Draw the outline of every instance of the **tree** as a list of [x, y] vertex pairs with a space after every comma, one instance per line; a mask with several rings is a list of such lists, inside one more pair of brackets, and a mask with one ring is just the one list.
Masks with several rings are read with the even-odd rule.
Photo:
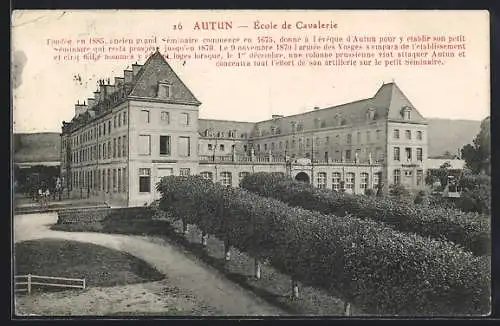
[[473, 171], [473, 173], [478, 173], [482, 172], [490, 174], [491, 170], [490, 160], [491, 156], [491, 147], [490, 124], [490, 117], [488, 117], [481, 122], [480, 131], [477, 135], [473, 141], [473, 144], [468, 144], [463, 147], [461, 151], [462, 158], [465, 160], [467, 167]]

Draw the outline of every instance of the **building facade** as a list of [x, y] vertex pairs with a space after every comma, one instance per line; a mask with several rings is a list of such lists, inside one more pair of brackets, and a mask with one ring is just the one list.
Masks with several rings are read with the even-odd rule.
[[75, 105], [75, 115], [71, 122], [63, 122], [61, 137], [61, 173], [73, 197], [95, 197], [118, 206], [139, 206], [159, 198], [155, 185], [163, 176], [199, 174], [216, 182], [236, 187], [246, 174], [262, 171], [284, 173], [294, 178], [312, 183], [318, 187], [361, 193], [382, 183], [386, 192], [390, 184], [401, 183], [411, 190], [424, 187], [425, 165], [427, 154], [427, 123], [395, 83], [383, 84], [372, 98], [328, 108], [315, 108], [309, 112], [291, 116], [273, 115], [271, 119], [258, 123], [202, 119], [198, 117], [200, 103], [167, 63], [158, 51], [149, 57], [143, 65], [133, 64], [131, 70], [125, 70], [123, 77], [115, 77], [114, 82], [102, 80], [93, 97]]

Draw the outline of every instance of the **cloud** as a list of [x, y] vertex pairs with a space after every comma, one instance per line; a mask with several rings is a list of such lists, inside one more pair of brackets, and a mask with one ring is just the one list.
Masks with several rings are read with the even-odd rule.
[[22, 83], [22, 73], [27, 61], [27, 57], [25, 53], [19, 50], [14, 52], [13, 58], [12, 75], [13, 85], [14, 89], [17, 89]]

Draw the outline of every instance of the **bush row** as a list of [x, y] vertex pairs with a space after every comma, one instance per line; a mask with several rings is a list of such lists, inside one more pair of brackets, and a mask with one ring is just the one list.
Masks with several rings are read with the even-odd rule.
[[80, 209], [70, 209], [60, 210], [58, 213], [58, 224], [90, 224], [102, 221], [105, 219], [113, 219], [126, 220], [135, 219], [139, 217], [147, 220], [152, 218], [156, 211], [150, 207], [132, 207], [128, 208], [102, 208]]
[[374, 221], [355, 218], [326, 215], [296, 207], [292, 207], [272, 198], [261, 197], [245, 190], [229, 188], [195, 176], [187, 177], [169, 176], [156, 185], [162, 196], [158, 207], [181, 218], [184, 224], [195, 224], [206, 234], [215, 235], [225, 243], [269, 263], [279, 271], [304, 284], [322, 288], [336, 295], [340, 292], [344, 298], [366, 312], [377, 314], [420, 315], [454, 315], [483, 314], [489, 312], [490, 284], [490, 262], [488, 258], [475, 256], [452, 243], [399, 232]]
[[383, 222], [402, 232], [412, 232], [423, 236], [427, 236], [438, 239], [444, 238], [461, 246], [477, 255], [490, 255], [490, 236], [491, 232], [489, 218], [475, 213], [467, 213], [459, 210], [442, 207], [430, 207], [388, 197], [373, 197], [340, 193], [330, 190], [317, 189], [310, 185], [292, 180], [280, 174], [259, 172], [245, 177], [241, 182], [241, 187], [266, 197], [272, 197], [293, 205], [327, 214], [345, 215], [350, 214], [362, 219], [371, 219]]

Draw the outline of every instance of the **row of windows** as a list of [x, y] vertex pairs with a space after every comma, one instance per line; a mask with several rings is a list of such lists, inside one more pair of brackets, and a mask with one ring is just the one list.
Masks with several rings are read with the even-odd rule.
[[87, 171], [74, 171], [72, 177], [72, 184], [73, 188], [77, 189], [100, 190], [107, 192], [126, 192], [128, 187], [127, 180], [126, 168], [117, 168], [112, 169], [103, 169]]
[[[211, 151], [216, 151], [217, 149], [217, 145], [214, 145], [209, 143], [207, 147], [208, 150]], [[225, 151], [225, 144], [219, 144], [218, 148], [219, 148], [220, 151]], [[235, 149], [235, 144], [231, 145], [231, 150], [234, 151]], [[243, 145], [245, 153], [247, 150], [247, 145]]]
[[113, 139], [108, 141], [101, 144], [91, 146], [72, 152], [72, 163], [79, 163], [92, 161], [97, 159], [107, 159], [121, 157], [126, 157], [127, 153], [128, 144], [127, 143], [127, 138], [125, 135]]
[[[210, 129], [206, 129], [203, 134], [206, 137], [228, 138], [237, 138], [237, 130], [230, 130], [226, 132], [222, 131], [215, 132], [214, 130]], [[240, 136], [240, 138], [247, 138], [247, 133], [241, 133]]]
[[[395, 169], [393, 175], [393, 183], [396, 184], [401, 184], [401, 170], [399, 169]], [[416, 173], [416, 185], [418, 186], [423, 185], [424, 180], [423, 177], [423, 170], [417, 170]], [[404, 170], [404, 176], [409, 178], [413, 178], [413, 171], [411, 170]]]
[[[400, 147], [394, 147], [393, 156], [394, 161], [401, 161], [401, 158]], [[412, 149], [413, 148], [407, 147], [405, 149], [405, 155], [406, 161], [411, 161], [413, 160]], [[423, 158], [423, 149], [421, 148], [416, 148], [416, 160], [420, 162], [422, 162]]]
[[[141, 110], [140, 115], [140, 122], [144, 124], [149, 124], [151, 121], [151, 112], [148, 110]], [[161, 124], [168, 125], [170, 124], [171, 119], [170, 112], [166, 111], [161, 111], [159, 116]], [[190, 124], [190, 117], [188, 113], [180, 113], [179, 118], [180, 116], [180, 122], [179, 122], [181, 126], [189, 126]]]
[[[393, 138], [396, 139], [400, 139], [400, 130], [398, 129], [394, 129], [393, 132]], [[405, 139], [410, 140], [412, 139], [412, 131], [410, 130], [405, 130]], [[423, 138], [423, 132], [421, 131], [416, 131], [416, 139], [418, 140], [422, 140]]]
[[[190, 137], [186, 136], [178, 136], [177, 139], [177, 155], [181, 157], [187, 157], [191, 156], [191, 144]], [[138, 151], [139, 155], [147, 156], [151, 155], [151, 135], [139, 135]], [[171, 155], [171, 136], [165, 135], [159, 135], [159, 154], [167, 156]]]
[[[348, 172], [345, 174], [344, 185], [345, 189], [348, 190], [354, 191], [356, 183], [356, 174], [352, 172]], [[337, 191], [341, 190], [342, 186], [341, 172], [333, 172], [331, 181], [332, 189]], [[318, 172], [316, 175], [316, 181], [317, 187], [325, 189], [327, 186], [327, 172]], [[361, 172], [359, 176], [360, 189], [365, 190], [369, 187], [369, 180], [370, 176], [369, 173]], [[373, 173], [373, 187], [380, 182], [380, 173]]]
[[[151, 191], [151, 169], [149, 168], [139, 168], [139, 192], [142, 193], [150, 193]], [[191, 173], [190, 168], [179, 168], [179, 175], [182, 176], [189, 176]], [[169, 171], [168, 175], [173, 173], [173, 169], [169, 168], [170, 169], [163, 169]]]
[[110, 119], [102, 123], [100, 123], [98, 127], [96, 126], [80, 134], [73, 137], [73, 146], [77, 146], [88, 142], [94, 140], [97, 136], [101, 137], [111, 133], [112, 128], [117, 129], [127, 124], [127, 112], [123, 111], [116, 114]]

